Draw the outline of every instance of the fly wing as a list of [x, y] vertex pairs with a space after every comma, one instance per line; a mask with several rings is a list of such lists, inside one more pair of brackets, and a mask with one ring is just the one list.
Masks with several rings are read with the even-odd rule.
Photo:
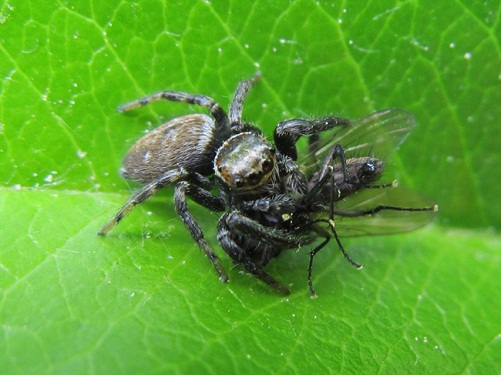
[[[368, 235], [378, 235], [391, 234], [411, 231], [427, 224], [436, 216], [437, 206], [430, 200], [419, 195], [413, 191], [399, 187], [389, 187], [383, 188], [365, 189], [343, 201], [337, 202], [334, 211], [334, 221], [337, 234], [341, 237], [350, 237]], [[377, 207], [384, 207], [378, 210]]]
[[[433, 202], [420, 196], [414, 192], [400, 187], [390, 187], [387, 183], [386, 187], [361, 189], [356, 193], [334, 204], [334, 223], [338, 237], [347, 237], [367, 235], [380, 235], [404, 232], [414, 230], [427, 224], [434, 218], [437, 207]], [[335, 144], [339, 144], [344, 151], [346, 159], [361, 157], [374, 157], [385, 162], [385, 171], [388, 164], [388, 160], [405, 140], [415, 126], [415, 118], [409, 112], [399, 109], [387, 109], [370, 114], [343, 127], [320, 133], [318, 139], [309, 144], [309, 149], [302, 152], [299, 161], [302, 171], [307, 175], [312, 175], [320, 169], [329, 152]], [[325, 223], [328, 230], [329, 209], [316, 218]], [[334, 161], [335, 168], [339, 161]]]
[[392, 155], [405, 140], [414, 127], [415, 123], [415, 117], [410, 113], [400, 109], [393, 108], [375, 112], [353, 122], [349, 125], [321, 133], [319, 139], [309, 145], [309, 151], [303, 150], [299, 159], [299, 164], [302, 170], [307, 174], [313, 173], [319, 169], [330, 149], [336, 144], [340, 144], [344, 151], [346, 158], [364, 156], [374, 156], [385, 161]]

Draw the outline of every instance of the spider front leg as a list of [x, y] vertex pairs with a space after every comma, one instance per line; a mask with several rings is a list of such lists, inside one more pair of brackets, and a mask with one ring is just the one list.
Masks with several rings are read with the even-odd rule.
[[183, 167], [178, 169], [168, 171], [159, 178], [147, 184], [130, 198], [113, 218], [108, 221], [98, 233], [99, 236], [103, 236], [119, 223], [123, 218], [135, 208], [135, 206], [143, 202], [163, 188], [177, 181], [188, 178], [190, 175]]
[[[305, 119], [292, 119], [280, 122], [277, 126], [274, 132], [274, 138], [275, 144], [280, 153], [288, 156], [294, 160], [297, 160], [298, 156], [297, 154], [296, 143], [301, 136], [314, 136], [321, 132], [326, 131], [338, 126], [348, 126], [351, 122], [344, 118], [333, 116], [327, 116], [309, 120]], [[318, 139], [314, 137], [313, 139]]]
[[290, 196], [284, 195], [276, 195], [274, 196], [261, 198], [249, 201], [244, 201], [240, 203], [240, 208], [244, 214], [254, 217], [256, 216], [261, 217], [261, 220], [266, 220], [270, 225], [279, 226], [283, 224], [291, 215], [294, 211], [296, 207], [294, 200]]
[[[252, 219], [237, 211], [232, 211], [224, 214], [224, 220], [219, 220], [225, 222], [227, 226], [238, 233], [253, 239], [265, 242], [277, 249], [274, 256], [278, 255], [281, 250], [293, 248], [298, 248], [305, 244], [309, 244], [315, 240], [316, 236], [311, 236], [304, 233], [297, 232], [297, 233], [263, 225], [259, 222]], [[267, 261], [268, 261], [272, 258], [270, 257]]]
[[289, 290], [264, 271], [263, 268], [270, 260], [277, 256], [284, 250], [294, 248], [298, 248], [304, 245], [312, 243], [317, 237], [314, 233], [297, 232], [279, 229], [262, 225], [261, 223], [250, 218], [237, 211], [231, 211], [222, 216], [218, 224], [218, 238], [223, 248], [234, 262], [243, 266], [245, 270], [269, 285], [282, 294], [288, 294]]
[[186, 200], [187, 195], [196, 202], [214, 211], [223, 211], [225, 208], [225, 203], [223, 199], [215, 196], [208, 191], [197, 185], [185, 181], [181, 181], [176, 185], [175, 192], [175, 201], [176, 211], [179, 215], [192, 236], [204, 254], [208, 257], [219, 276], [220, 282], [228, 282], [228, 277], [219, 260], [219, 259], [205, 239], [201, 228], [189, 211]]
[[[241, 234], [238, 234], [235, 230], [232, 223], [236, 218], [231, 213], [227, 213], [220, 218], [218, 225], [218, 240], [225, 251], [235, 263], [240, 265], [248, 272], [270, 286], [278, 292], [285, 295], [290, 294], [290, 290], [284, 286], [270, 275], [264, 271], [262, 266], [255, 261], [248, 255], [249, 249], [245, 249], [246, 241], [241, 239]], [[260, 245], [264, 248], [267, 248], [267, 246]]]

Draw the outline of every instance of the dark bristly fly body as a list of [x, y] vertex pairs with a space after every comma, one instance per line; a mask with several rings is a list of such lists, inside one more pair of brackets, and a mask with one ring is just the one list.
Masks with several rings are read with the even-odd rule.
[[[376, 112], [355, 122], [333, 116], [310, 119], [293, 119], [280, 122], [274, 131], [274, 145], [264, 137], [259, 128], [242, 120], [243, 103], [250, 89], [261, 78], [259, 73], [252, 78], [239, 83], [227, 114], [218, 103], [209, 97], [172, 91], [163, 91], [121, 106], [118, 111], [125, 112], [162, 99], [204, 106], [212, 115], [195, 114], [174, 118], [138, 140], [126, 156], [120, 173], [125, 177], [145, 184], [98, 233], [104, 235], [135, 207], [168, 185], [175, 184], [175, 208], [193, 238], [212, 263], [221, 281], [228, 282], [228, 277], [217, 256], [203, 235], [203, 231], [189, 211], [186, 197], [211, 210], [223, 213], [217, 224], [217, 239], [232, 261], [282, 294], [289, 294], [288, 289], [264, 271], [264, 267], [284, 250], [311, 245], [318, 239], [323, 240], [310, 250], [308, 281], [311, 295], [316, 296], [312, 281], [313, 257], [333, 238], [348, 261], [358, 268], [362, 267], [350, 258], [339, 237], [402, 232], [418, 228], [431, 220], [437, 207], [411, 192], [398, 188], [393, 181], [383, 182], [388, 158], [413, 129], [413, 116], [403, 110], [393, 109]], [[298, 151], [296, 145], [301, 136], [308, 139], [307, 149]]]

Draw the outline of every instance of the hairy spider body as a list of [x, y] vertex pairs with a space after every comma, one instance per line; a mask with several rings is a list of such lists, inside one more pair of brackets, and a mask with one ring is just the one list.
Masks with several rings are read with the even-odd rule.
[[[166, 100], [198, 105], [207, 108], [212, 116], [193, 114], [173, 119], [150, 132], [136, 142], [125, 157], [121, 173], [125, 177], [145, 184], [100, 231], [98, 235], [104, 235], [135, 207], [168, 185], [175, 184], [175, 208], [193, 238], [212, 263], [221, 281], [228, 282], [228, 277], [218, 258], [204, 237], [203, 231], [188, 209], [187, 197], [210, 210], [223, 213], [217, 224], [217, 238], [223, 249], [235, 263], [279, 292], [288, 295], [289, 290], [264, 271], [264, 267], [284, 250], [312, 244], [320, 237], [325, 239], [310, 251], [308, 278], [311, 295], [315, 296], [312, 281], [312, 266], [314, 257], [333, 237], [349, 263], [361, 267], [348, 256], [339, 239], [337, 226], [339, 221], [349, 223], [352, 218], [364, 219], [389, 212], [431, 212], [436, 206], [423, 206], [402, 207], [386, 204], [378, 197], [350, 205], [342, 206], [363, 191], [391, 191], [392, 183], [376, 185], [385, 167], [384, 161], [371, 155], [377, 151], [385, 158], [405, 137], [413, 126], [409, 114], [399, 110], [389, 110], [374, 113], [354, 123], [342, 118], [333, 116], [313, 119], [292, 119], [278, 123], [274, 135], [274, 145], [266, 139], [258, 128], [242, 121], [243, 102], [253, 84], [261, 77], [259, 72], [253, 78], [239, 83], [227, 114], [211, 97], [171, 91], [163, 91], [121, 106], [119, 112], [129, 111], [159, 100]], [[385, 232], [389, 233], [413, 229], [429, 221], [431, 216], [425, 215], [421, 220], [409, 220], [408, 226], [400, 225]], [[309, 140], [308, 152], [298, 154], [295, 143], [305, 135]], [[356, 134], [361, 135], [361, 143], [351, 146], [352, 141]], [[218, 196], [210, 191], [219, 187]], [[378, 232], [369, 230], [368, 235]]]
[[217, 126], [213, 119], [206, 115], [200, 114], [194, 114], [176, 118], [153, 130], [146, 135], [130, 149], [125, 158], [120, 172], [126, 178], [143, 183], [148, 183], [155, 180], [160, 175], [174, 168], [183, 168], [188, 171], [208, 175], [213, 173], [212, 163], [214, 159], [215, 152], [231, 134], [228, 130]]

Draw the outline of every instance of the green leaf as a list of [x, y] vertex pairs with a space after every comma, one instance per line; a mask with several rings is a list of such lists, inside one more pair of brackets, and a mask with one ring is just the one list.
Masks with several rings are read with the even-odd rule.
[[[437, 373], [495, 373], [501, 366], [500, 314], [500, 238], [497, 231], [501, 224], [499, 126], [501, 94], [500, 7], [493, 1], [472, 4], [423, 1], [385, 1], [344, 5], [327, 1], [254, 1], [44, 2], [14, 0], [0, 4], [0, 213], [0, 372], [6, 374], [47, 373], [238, 373], [242, 372]], [[427, 228], [399, 236], [358, 238], [343, 242], [352, 257], [366, 267], [356, 272], [331, 244], [315, 258], [314, 281], [319, 298], [310, 300], [306, 280], [308, 249], [285, 252], [266, 269], [293, 290], [286, 299], [233, 266], [216, 243], [217, 215], [190, 203], [191, 208], [230, 275], [230, 284], [221, 284], [210, 264], [188, 234], [174, 210], [170, 188], [139, 207], [105, 238], [97, 238], [97, 232], [137, 187], [121, 179], [118, 172], [124, 153], [143, 133], [174, 117], [203, 110], [177, 103], [158, 103], [124, 115], [116, 112], [117, 105], [165, 88], [209, 95], [226, 107], [238, 82], [260, 69], [264, 76], [245, 102], [244, 115], [271, 135], [276, 122], [288, 117], [335, 114], [354, 119], [381, 108], [398, 107], [414, 112], [419, 124], [396, 156], [400, 182], [436, 200], [440, 207], [439, 221]]]

